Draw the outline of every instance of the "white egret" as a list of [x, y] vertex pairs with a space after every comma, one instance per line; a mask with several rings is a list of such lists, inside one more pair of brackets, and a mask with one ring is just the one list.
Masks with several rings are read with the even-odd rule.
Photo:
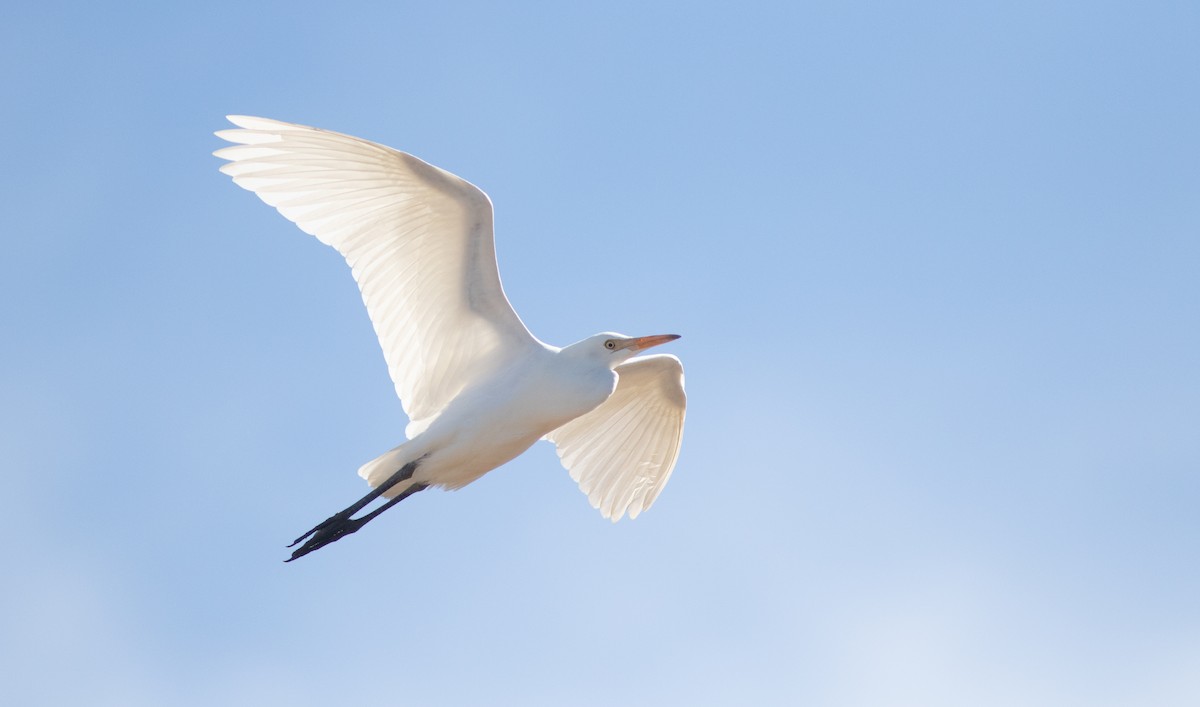
[[[350, 265], [384, 353], [391, 378], [409, 419], [405, 442], [362, 466], [358, 472], [374, 489], [364, 498], [318, 525], [291, 545], [307, 540], [288, 562], [350, 534], [397, 502], [429, 486], [458, 489], [517, 456], [543, 438], [554, 443], [563, 464], [597, 510], [615, 522], [627, 513], [632, 518], [650, 507], [670, 477], [680, 449], [686, 406], [681, 362], [673, 355], [635, 355], [679, 337], [672, 335], [632, 337], [614, 333], [600, 333], [563, 348], [545, 344], [531, 334], [510, 305], [502, 289], [495, 257], [492, 206], [488, 197], [472, 184], [406, 153], [343, 134], [256, 117], [229, 116], [236, 128], [215, 133], [235, 145], [213, 153], [228, 161], [220, 170], [318, 240], [336, 249]], [[352, 517], [382, 495], [389, 500], [360, 518]]]

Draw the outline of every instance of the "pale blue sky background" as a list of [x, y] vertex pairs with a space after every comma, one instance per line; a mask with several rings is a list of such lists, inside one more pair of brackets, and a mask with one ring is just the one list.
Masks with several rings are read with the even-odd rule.
[[[229, 2], [197, 3], [24, 3], [7, 8], [0, 29], [5, 216], [0, 277], [3, 579], [0, 592], [0, 702], [17, 705], [1047, 705], [1194, 705], [1200, 702], [1200, 7], [1193, 2], [638, 3], [542, 4]], [[353, 283], [340, 259], [218, 173], [214, 132], [235, 111], [347, 131], [409, 151], [481, 185], [495, 200], [500, 266], [512, 303], [539, 337], [563, 345], [597, 331], [678, 332], [691, 397], [685, 448], [672, 482], [649, 514], [614, 526], [592, 511], [545, 444], [464, 491], [416, 496], [356, 536], [288, 566], [284, 544], [365, 491], [353, 470], [400, 440], [404, 419]]]

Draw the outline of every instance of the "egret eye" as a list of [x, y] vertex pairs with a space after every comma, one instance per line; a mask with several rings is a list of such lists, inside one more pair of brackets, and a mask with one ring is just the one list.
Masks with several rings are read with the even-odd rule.
[[609, 350], [615, 350], [616, 346], [616, 341], [609, 339], [604, 344], [605, 348]]

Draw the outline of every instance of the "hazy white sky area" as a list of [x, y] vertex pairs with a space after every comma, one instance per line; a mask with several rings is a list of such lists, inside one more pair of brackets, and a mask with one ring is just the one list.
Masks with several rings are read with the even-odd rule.
[[[0, 600], [0, 702], [13, 705], [168, 706], [421, 705], [811, 705], [823, 707], [1195, 706], [1200, 699], [1200, 6], [1193, 2], [304, 3], [215, 1], [202, 3], [19, 3], [0, 22], [4, 220], [0, 274], [0, 533], [5, 545]], [[356, 467], [400, 442], [405, 420], [350, 273], [338, 257], [217, 172], [225, 113], [261, 115], [351, 133], [408, 151], [480, 185], [495, 201], [499, 265], [511, 301], [536, 336], [561, 346], [601, 330], [684, 335], [665, 349], [685, 361], [690, 404], [683, 453], [671, 483], [648, 514], [613, 526], [591, 508], [545, 443], [463, 491], [416, 495], [357, 535], [286, 566], [287, 542], [366, 491]]]

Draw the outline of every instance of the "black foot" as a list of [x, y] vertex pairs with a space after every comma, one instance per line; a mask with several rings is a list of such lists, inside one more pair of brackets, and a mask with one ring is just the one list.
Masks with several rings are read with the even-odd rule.
[[293, 547], [306, 539], [310, 538], [305, 544], [293, 552], [290, 558], [284, 561], [289, 562], [312, 552], [345, 536], [355, 532], [364, 525], [367, 519], [355, 519], [348, 517], [352, 514], [343, 511], [327, 519], [294, 541], [289, 547]]
[[[397, 482], [389, 480], [388, 484], [377, 489], [357, 503], [327, 519], [295, 540], [288, 548], [307, 540], [301, 547], [294, 551], [291, 557], [284, 562], [290, 562], [355, 532], [368, 522], [392, 506], [408, 497], [426, 488], [425, 484], [414, 484], [378, 508], [359, 518], [352, 518], [353, 514], [359, 511], [386, 489]], [[406, 476], [399, 480], [407, 479], [411, 474], [415, 464], [411, 464], [399, 473], [407, 472]]]

